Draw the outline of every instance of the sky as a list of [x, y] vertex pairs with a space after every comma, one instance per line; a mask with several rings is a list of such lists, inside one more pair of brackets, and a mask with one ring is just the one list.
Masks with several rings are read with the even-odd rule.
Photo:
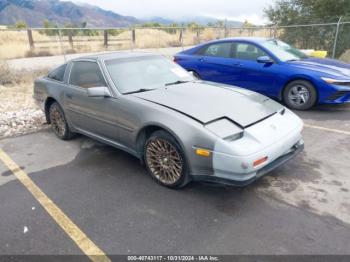
[[275, 0], [144, 0], [146, 1], [138, 0], [77, 0], [81, 3], [85, 3], [95, 5], [105, 9], [113, 11], [122, 15], [127, 15], [134, 16], [138, 18], [147, 18], [156, 16], [175, 19], [187, 17], [200, 16], [207, 16], [222, 19], [227, 18], [228, 20], [245, 21], [246, 19], [250, 22], [256, 24], [262, 24], [267, 22], [262, 10], [272, 4]]

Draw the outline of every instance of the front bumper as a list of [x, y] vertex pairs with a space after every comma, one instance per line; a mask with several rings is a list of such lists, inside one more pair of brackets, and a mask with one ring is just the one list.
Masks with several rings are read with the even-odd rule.
[[327, 97], [326, 100], [322, 103], [335, 104], [350, 103], [350, 90], [340, 90]]
[[318, 91], [318, 103], [321, 104], [336, 104], [349, 103], [350, 101], [350, 87], [338, 85], [330, 84], [323, 82], [318, 82], [316, 84]]
[[219, 183], [228, 185], [237, 186], [244, 186], [248, 185], [252, 183], [263, 176], [268, 173], [292, 159], [304, 149], [304, 144], [303, 140], [299, 140], [296, 144], [291, 147], [289, 151], [284, 154], [257, 171], [254, 176], [246, 180], [234, 180], [216, 176], [205, 175], [207, 176], [199, 175], [193, 176], [192, 179], [194, 181], [202, 181]]

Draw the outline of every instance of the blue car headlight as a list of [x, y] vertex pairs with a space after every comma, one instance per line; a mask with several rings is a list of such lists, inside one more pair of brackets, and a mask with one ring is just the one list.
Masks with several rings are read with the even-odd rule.
[[321, 77], [322, 80], [329, 84], [335, 85], [344, 86], [350, 87], [350, 79], [336, 79], [325, 77]]

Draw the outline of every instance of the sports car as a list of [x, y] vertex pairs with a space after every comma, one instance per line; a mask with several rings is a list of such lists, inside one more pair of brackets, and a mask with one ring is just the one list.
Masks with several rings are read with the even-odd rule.
[[120, 52], [83, 57], [73, 60], [53, 70], [46, 76], [36, 79], [34, 86], [34, 98], [45, 113], [47, 122], [51, 124], [53, 131], [60, 139], [67, 140], [79, 133], [126, 151], [142, 161], [153, 179], [162, 185], [173, 188], [181, 187], [193, 180], [219, 182], [234, 185], [246, 185], [291, 159], [303, 149], [302, 131], [303, 123], [294, 113], [278, 103], [260, 94], [240, 88], [234, 88], [221, 84], [198, 80], [185, 70], [172, 61], [160, 55], [134, 52]]

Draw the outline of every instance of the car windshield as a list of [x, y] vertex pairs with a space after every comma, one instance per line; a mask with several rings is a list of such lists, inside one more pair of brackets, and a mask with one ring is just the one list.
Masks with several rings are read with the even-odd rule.
[[284, 62], [298, 60], [304, 59], [308, 57], [308, 56], [299, 50], [282, 41], [272, 39], [262, 42], [262, 46], [263, 46], [276, 56], [279, 59]]
[[194, 81], [195, 79], [191, 74], [170, 60], [160, 56], [144, 56], [140, 57], [121, 59], [114, 59], [106, 61], [106, 66], [112, 80], [115, 85], [122, 94], [141, 92], [160, 88], [166, 86], [179, 84], [190, 81]]

